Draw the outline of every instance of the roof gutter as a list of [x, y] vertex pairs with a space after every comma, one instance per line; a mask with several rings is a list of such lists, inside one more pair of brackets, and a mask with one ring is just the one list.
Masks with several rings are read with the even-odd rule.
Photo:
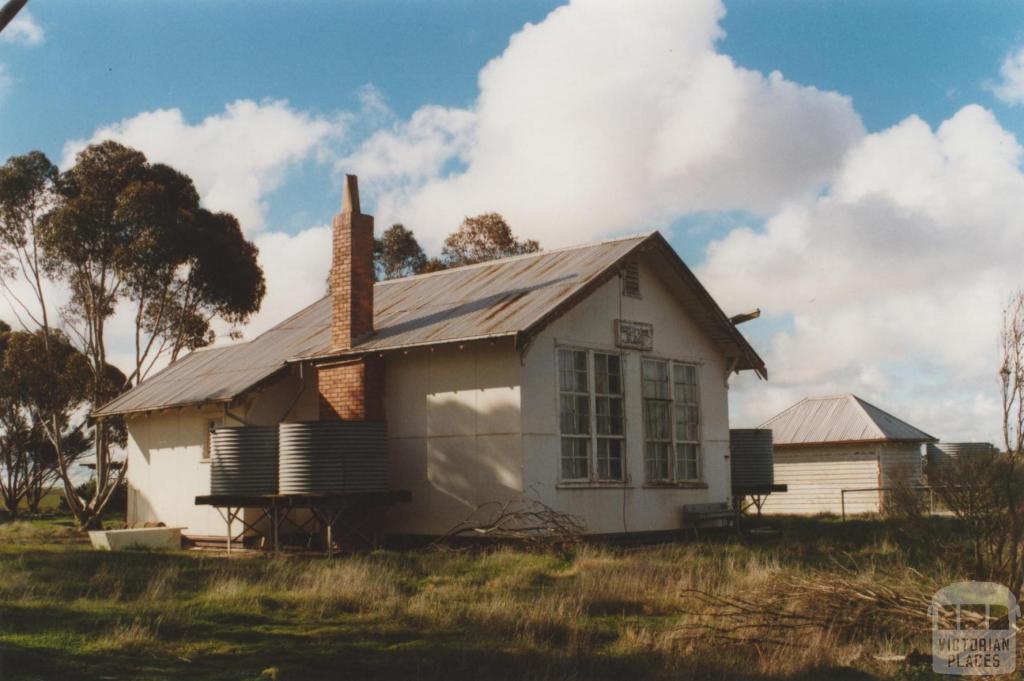
[[916, 438], [908, 439], [886, 438], [879, 438], [875, 439], [850, 440], [834, 441], [822, 441], [791, 443], [784, 443], [776, 442], [772, 445], [777, 448], [803, 448], [825, 446], [833, 446], [848, 445], [852, 446], [868, 444], [884, 444], [888, 443], [901, 444], [909, 444], [916, 443], [920, 444], [931, 443], [936, 443], [940, 441], [934, 438], [930, 439], [924, 439]]

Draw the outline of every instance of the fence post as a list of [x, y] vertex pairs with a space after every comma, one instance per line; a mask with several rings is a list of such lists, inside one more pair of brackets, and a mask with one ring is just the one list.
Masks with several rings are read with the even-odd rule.
[[845, 494], [846, 490], [842, 488], [841, 493], [841, 503], [842, 521], [844, 522], [846, 521], [845, 498]]
[[934, 515], [934, 504], [933, 489], [929, 486], [929, 515], [932, 516]]

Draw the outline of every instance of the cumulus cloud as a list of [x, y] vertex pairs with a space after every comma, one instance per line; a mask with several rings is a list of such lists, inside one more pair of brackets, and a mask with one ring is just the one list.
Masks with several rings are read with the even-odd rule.
[[[740, 67], [717, 49], [724, 9], [716, 1], [637, 4], [627, 14], [608, 3], [574, 2], [512, 36], [507, 49], [480, 72], [478, 98], [471, 108], [426, 105], [404, 120], [395, 116], [381, 93], [369, 85], [359, 92], [361, 111], [329, 119], [295, 110], [283, 102], [236, 101], [219, 114], [190, 124], [177, 109], [148, 112], [96, 131], [91, 140], [114, 137], [192, 175], [208, 207], [235, 212], [259, 247], [269, 289], [263, 310], [245, 334], [249, 338], [323, 295], [330, 256], [330, 228], [317, 225], [293, 235], [265, 229], [266, 201], [297, 165], [315, 158], [362, 176], [364, 197], [382, 226], [401, 220], [431, 249], [467, 215], [494, 210], [504, 213], [519, 235], [539, 238], [548, 247], [664, 225], [693, 212], [746, 211], [765, 223], [737, 229], [710, 245], [699, 275], [727, 311], [763, 307], [766, 318], [749, 326], [776, 329], [761, 347], [773, 377], [767, 385], [741, 376], [733, 389], [734, 424], [755, 425], [805, 395], [854, 391], [942, 438], [995, 438], [999, 419], [995, 375], [1000, 308], [1009, 290], [1022, 284], [1018, 262], [1024, 199], [1021, 144], [984, 108], [968, 106], [934, 129], [914, 115], [885, 131], [866, 135], [849, 98]], [[1024, 101], [1024, 52], [1008, 56], [997, 93], [1010, 103]], [[338, 159], [339, 136], [363, 140]], [[65, 165], [86, 140], [67, 145]]]
[[1012, 106], [1024, 104], [1024, 47], [1013, 50], [1005, 56], [1000, 69], [1001, 81], [989, 86], [994, 94], [1005, 103]]
[[260, 311], [245, 330], [246, 338], [252, 338], [324, 296], [327, 290], [327, 278], [331, 262], [331, 226], [315, 226], [295, 234], [279, 232], [265, 232], [254, 240], [260, 252], [260, 262], [268, 282], [267, 293]]
[[44, 30], [35, 20], [31, 13], [23, 9], [0, 33], [0, 42], [4, 42], [31, 46], [40, 44], [44, 40], [45, 34]]
[[239, 100], [227, 105], [223, 113], [210, 116], [194, 124], [187, 123], [180, 109], [163, 109], [142, 113], [114, 124], [97, 129], [89, 140], [73, 140], [65, 145], [62, 166], [73, 164], [75, 154], [88, 144], [111, 139], [143, 151], [149, 159], [169, 164], [189, 174], [195, 182], [204, 205], [211, 209], [231, 212], [238, 218], [248, 234], [257, 233], [264, 229], [267, 208], [266, 197], [281, 185], [288, 172], [304, 161], [330, 154], [328, 142], [344, 133], [344, 117], [329, 119], [296, 110], [284, 100]]
[[1021, 231], [1020, 215], [1024, 215], [1024, 175], [1019, 168], [1023, 149], [987, 109], [974, 105], [965, 107], [934, 130], [914, 115], [885, 131], [869, 135], [849, 153], [827, 193], [819, 197], [791, 203], [770, 218], [762, 230], [739, 229], [709, 246], [707, 261], [698, 273], [727, 309], [758, 304], [770, 314], [790, 322], [773, 337], [765, 355], [774, 377], [770, 386], [749, 386], [743, 393], [741, 418], [754, 424], [805, 395], [853, 391], [892, 407], [905, 418], [941, 437], [995, 437], [998, 426], [997, 341], [1001, 307], [1012, 289], [1022, 284], [1019, 262]]
[[504, 213], [517, 232], [555, 246], [607, 233], [661, 225], [686, 212], [742, 209], [767, 212], [794, 196], [817, 190], [838, 165], [843, 154], [864, 132], [848, 97], [792, 83], [776, 72], [766, 75], [742, 68], [716, 50], [724, 10], [718, 1], [678, 3], [648, 2], [632, 6], [629, 13], [610, 3], [574, 2], [514, 35], [505, 51], [481, 70], [479, 96], [471, 110], [425, 107], [404, 123], [377, 134], [341, 164], [386, 186], [375, 208], [382, 223], [400, 220], [412, 228], [432, 248], [468, 214], [495, 210]]
[[[328, 118], [293, 109], [286, 101], [268, 100], [261, 101], [239, 100], [227, 105], [223, 112], [190, 124], [179, 109], [165, 109], [146, 112], [96, 130], [88, 140], [72, 140], [65, 145], [62, 166], [73, 165], [75, 154], [90, 143], [111, 139], [143, 151], [149, 159], [171, 165], [193, 177], [205, 208], [227, 211], [238, 217], [247, 235], [260, 249], [259, 259], [267, 280], [267, 294], [260, 311], [242, 331], [248, 340], [324, 295], [330, 258], [330, 228], [316, 226], [293, 234], [267, 229], [266, 220], [269, 197], [304, 163], [315, 161], [329, 163], [335, 146], [344, 136], [353, 114], [342, 114]], [[122, 305], [109, 323], [110, 352], [113, 361], [124, 367], [132, 366], [132, 312]], [[360, 94], [365, 110], [376, 93], [370, 87]], [[227, 329], [217, 325], [222, 339]]]

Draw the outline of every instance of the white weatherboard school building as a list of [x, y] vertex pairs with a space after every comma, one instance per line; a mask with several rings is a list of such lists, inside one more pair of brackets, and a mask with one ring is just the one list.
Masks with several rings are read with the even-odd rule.
[[411, 501], [391, 507], [380, 519], [386, 532], [404, 535], [444, 534], [484, 503], [526, 495], [579, 517], [593, 534], [679, 529], [683, 504], [724, 502], [730, 497], [728, 383], [731, 373], [749, 370], [767, 376], [763, 362], [667, 242], [657, 233], [515, 257], [374, 284], [372, 272], [372, 217], [360, 213], [355, 177], [349, 177], [342, 213], [335, 219], [331, 294], [248, 342], [192, 352], [98, 410], [97, 416], [125, 415], [128, 428], [128, 521], [158, 521], [187, 527], [186, 535], [224, 536], [225, 524], [215, 508], [195, 505], [195, 497], [210, 493], [210, 428], [330, 419], [382, 419], [386, 421], [389, 487], [411, 492]]
[[938, 442], [936, 438], [852, 394], [833, 396], [805, 398], [759, 426], [773, 431], [774, 453], [774, 481], [788, 486], [788, 492], [769, 496], [764, 505], [764, 513], [791, 514], [842, 513], [844, 498], [846, 514], [877, 513], [883, 509], [886, 491], [899, 484], [922, 485], [922, 444]]

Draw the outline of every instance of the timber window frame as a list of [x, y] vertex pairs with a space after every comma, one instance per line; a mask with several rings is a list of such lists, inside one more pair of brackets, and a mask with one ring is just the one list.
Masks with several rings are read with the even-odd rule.
[[626, 479], [625, 368], [624, 356], [618, 352], [557, 345], [556, 354], [558, 386], [560, 453], [559, 481], [567, 483], [624, 483]]
[[204, 436], [200, 460], [201, 463], [209, 463], [212, 459], [212, 434], [215, 429], [223, 426], [224, 420], [222, 416], [215, 418], [207, 418], [204, 422]]
[[644, 440], [644, 465], [646, 482], [655, 484], [694, 483], [703, 481], [702, 440], [702, 422], [700, 411], [699, 363], [649, 357], [644, 357], [641, 362]]

